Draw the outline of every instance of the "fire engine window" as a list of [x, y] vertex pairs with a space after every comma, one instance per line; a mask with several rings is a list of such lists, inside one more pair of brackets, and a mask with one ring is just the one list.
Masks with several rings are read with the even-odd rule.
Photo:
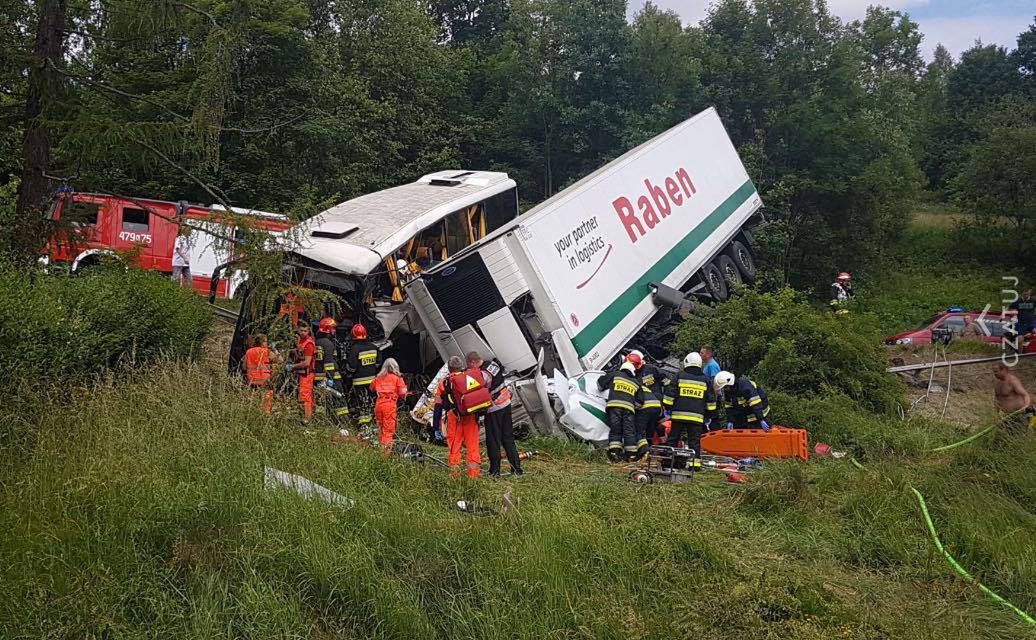
[[98, 221], [100, 205], [92, 202], [78, 202], [74, 201], [66, 204], [60, 218], [70, 224], [81, 226], [85, 226], [96, 225]]
[[132, 231], [145, 232], [149, 230], [149, 213], [142, 209], [127, 207], [123, 207], [123, 216], [122, 229], [126, 231]]

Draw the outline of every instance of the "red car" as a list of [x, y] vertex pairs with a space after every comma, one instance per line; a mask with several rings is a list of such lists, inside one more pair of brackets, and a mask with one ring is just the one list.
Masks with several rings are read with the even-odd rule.
[[[987, 343], [1000, 344], [1006, 329], [1013, 324], [1015, 312], [998, 313], [999, 310], [991, 310], [983, 315], [983, 311], [968, 311], [958, 307], [952, 307], [946, 311], [936, 314], [925, 321], [916, 329], [903, 332], [884, 339], [884, 345], [923, 345], [932, 344], [934, 335], [936, 340], [950, 338], [960, 338], [966, 326], [966, 317], [975, 321], [980, 335], [976, 339]], [[981, 316], [981, 323], [977, 322]]]

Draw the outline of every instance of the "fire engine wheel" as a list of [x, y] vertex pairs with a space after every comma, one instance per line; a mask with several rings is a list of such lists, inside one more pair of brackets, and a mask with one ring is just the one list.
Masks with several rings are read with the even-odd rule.
[[729, 295], [725, 278], [723, 272], [715, 262], [710, 262], [703, 267], [701, 271], [701, 277], [705, 285], [708, 292], [716, 302], [723, 302], [727, 300]]
[[650, 472], [642, 470], [633, 470], [628, 476], [628, 481], [640, 484], [652, 484], [654, 477]]
[[734, 260], [729, 255], [720, 255], [716, 261], [717, 265], [722, 271], [728, 287], [728, 291], [734, 287], [739, 286], [743, 283], [742, 276]]
[[733, 240], [727, 249], [727, 253], [734, 263], [739, 271], [743, 281], [748, 284], [753, 284], [756, 277], [756, 268], [752, 254], [747, 245], [739, 240]]

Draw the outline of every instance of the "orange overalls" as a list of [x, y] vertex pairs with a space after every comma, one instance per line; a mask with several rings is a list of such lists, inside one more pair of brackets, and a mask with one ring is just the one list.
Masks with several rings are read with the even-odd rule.
[[390, 372], [377, 376], [371, 384], [371, 388], [377, 395], [374, 411], [376, 421], [380, 429], [380, 445], [387, 456], [391, 451], [397, 424], [398, 401], [407, 395], [407, 388], [402, 376]]
[[459, 416], [455, 409], [455, 403], [449, 393], [447, 387], [450, 378], [456, 375], [464, 375], [464, 372], [451, 372], [440, 384], [436, 393], [436, 405], [446, 404], [446, 436], [448, 451], [447, 463], [450, 469], [451, 475], [458, 475], [460, 467], [462, 446], [466, 450], [467, 468], [467, 475], [471, 478], [480, 477], [481, 463], [478, 419], [476, 415]]
[[247, 350], [245, 357], [245, 364], [247, 380], [250, 387], [256, 390], [263, 390], [263, 411], [267, 414], [272, 413], [273, 397], [274, 393], [269, 384], [272, 373], [270, 358], [270, 348], [263, 346], [256, 346]]
[[299, 400], [303, 407], [304, 419], [307, 424], [312, 417], [314, 408], [313, 386], [315, 379], [315, 371], [316, 349], [315, 342], [311, 336], [298, 342], [298, 348], [304, 358], [308, 356], [310, 359], [310, 364], [305, 373], [299, 376]]

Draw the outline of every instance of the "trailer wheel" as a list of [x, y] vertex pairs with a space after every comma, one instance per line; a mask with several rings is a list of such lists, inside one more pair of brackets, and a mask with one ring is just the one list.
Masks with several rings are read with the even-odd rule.
[[725, 279], [728, 287], [728, 292], [738, 286], [743, 285], [742, 275], [735, 262], [729, 255], [720, 255], [716, 261], [717, 265], [723, 273]]
[[721, 269], [717, 266], [715, 262], [710, 262], [703, 267], [701, 271], [701, 276], [708, 292], [716, 302], [725, 302], [728, 298], [728, 291], [725, 278]]
[[727, 250], [727, 254], [734, 263], [740, 272], [742, 280], [748, 284], [753, 284], [756, 277], [756, 268], [752, 254], [748, 247], [739, 240], [735, 240], [730, 243]]

